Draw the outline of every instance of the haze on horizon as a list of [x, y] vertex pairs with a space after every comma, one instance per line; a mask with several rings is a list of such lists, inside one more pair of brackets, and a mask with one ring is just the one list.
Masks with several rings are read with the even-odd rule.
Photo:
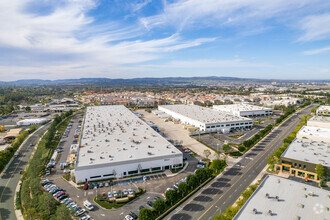
[[151, 0], [116, 0], [110, 1], [88, 0], [3, 0], [0, 3], [0, 81], [9, 81], [21, 79], [61, 79], [91, 77], [126, 78], [155, 77], [224, 76], [248, 78], [275, 79], [330, 79], [330, 2], [321, 0], [275, 0], [271, 1], [255, 0], [165, 0], [161, 1]]

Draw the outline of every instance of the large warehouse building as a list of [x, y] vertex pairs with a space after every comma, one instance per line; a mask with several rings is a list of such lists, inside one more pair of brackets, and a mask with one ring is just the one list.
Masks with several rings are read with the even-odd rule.
[[254, 105], [244, 104], [233, 104], [229, 105], [215, 105], [214, 104], [213, 109], [232, 114], [236, 116], [247, 117], [251, 117], [266, 116], [274, 114], [271, 108], [267, 108]]
[[329, 209], [330, 206], [329, 191], [325, 189], [320, 188], [296, 181], [275, 176], [269, 175], [264, 180], [239, 211], [233, 219], [236, 220], [263, 220], [274, 219], [289, 220], [297, 219], [295, 220], [316, 219], [329, 219], [330, 214]]
[[192, 125], [200, 129], [200, 131], [206, 131], [213, 132], [220, 131], [225, 133], [231, 130], [235, 129], [250, 128], [253, 126], [253, 122], [251, 119], [233, 115], [208, 108], [202, 107], [195, 105], [162, 105], [157, 107], [159, 110], [164, 112], [174, 118], [181, 121], [181, 123], [186, 124]]
[[83, 182], [109, 178], [122, 177], [169, 169], [183, 165], [183, 157], [182, 153], [128, 109], [121, 105], [114, 105], [112, 106], [102, 106], [88, 107], [85, 115], [75, 168], [75, 176], [77, 182]]

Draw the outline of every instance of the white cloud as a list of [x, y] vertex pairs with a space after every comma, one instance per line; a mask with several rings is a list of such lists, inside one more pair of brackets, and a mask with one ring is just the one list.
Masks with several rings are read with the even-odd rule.
[[[94, 72], [119, 72], [128, 70], [123, 65], [148, 61], [156, 59], [162, 56], [166, 53], [198, 46], [204, 43], [210, 42], [216, 40], [213, 38], [204, 38], [188, 40], [184, 40], [178, 34], [174, 34], [168, 37], [148, 40], [132, 40], [145, 32], [140, 27], [134, 25], [122, 27], [119, 21], [115, 22], [110, 21], [102, 24], [94, 24], [94, 18], [88, 15], [88, 12], [98, 6], [93, 0], [64, 0], [59, 4], [52, 5], [53, 9], [49, 14], [40, 15], [27, 12], [23, 8], [32, 1], [30, 0], [2, 0], [0, 3], [0, 25], [1, 29], [0, 40], [0, 48], [3, 52], [0, 56], [0, 65], [6, 74], [23, 73], [37, 73], [50, 72], [54, 74], [66, 73], [76, 73], [71, 68], [78, 66], [89, 66], [83, 70]], [[10, 68], [10, 64], [23, 69], [18, 71], [13, 68]], [[27, 71], [23, 71], [24, 67]]]
[[303, 54], [306, 55], [313, 55], [323, 53], [330, 51], [330, 47], [323, 47], [325, 48], [321, 48], [313, 50], [304, 51]]
[[316, 4], [322, 5], [324, 1], [318, 0], [273, 0], [269, 1], [261, 0], [211, 0], [179, 0], [172, 3], [167, 3], [163, 11], [163, 12], [157, 15], [146, 17], [141, 19], [142, 24], [148, 29], [164, 25], [174, 26], [181, 30], [187, 27], [194, 27], [202, 25], [200, 24], [217, 26], [239, 25], [243, 24], [253, 26], [259, 22], [263, 22], [268, 19], [285, 15], [285, 13], [294, 13], [303, 8], [310, 10], [315, 7]]
[[302, 41], [309, 41], [327, 39], [330, 37], [330, 12], [326, 14], [314, 15], [304, 18], [301, 23], [301, 28], [304, 32], [304, 34], [297, 40]]

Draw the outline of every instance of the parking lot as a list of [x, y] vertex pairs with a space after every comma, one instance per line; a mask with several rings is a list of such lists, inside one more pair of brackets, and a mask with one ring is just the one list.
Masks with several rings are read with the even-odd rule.
[[[185, 130], [183, 125], [181, 124], [173, 124], [175, 123], [169, 121], [165, 123], [165, 120], [160, 118], [156, 115], [152, 113], [149, 113], [143, 110], [137, 110], [137, 112], [143, 115], [142, 119], [146, 121], [150, 121], [154, 123], [159, 129], [161, 132], [174, 141], [181, 141], [183, 146], [186, 148], [189, 148], [198, 154], [198, 155], [203, 156], [203, 154], [204, 150], [208, 150], [209, 148], [204, 145], [196, 140], [192, 137], [189, 136], [189, 134], [188, 130]], [[216, 159], [216, 155], [212, 153], [209, 157], [210, 160]], [[198, 158], [201, 159], [201, 157]]]
[[[172, 172], [168, 170], [164, 172], [150, 174], [145, 176], [145, 181], [143, 181], [143, 177], [141, 176], [123, 179], [113, 179], [111, 183], [105, 184], [106, 181], [100, 181], [97, 183], [98, 187], [94, 187], [94, 182], [88, 190], [82, 189], [72, 182], [70, 183], [63, 178], [64, 172], [60, 167], [61, 162], [67, 162], [70, 147], [75, 139], [75, 132], [78, 127], [80, 117], [74, 115], [72, 125], [68, 133], [67, 137], [63, 137], [58, 147], [60, 151], [57, 162], [50, 175], [43, 177], [48, 179], [58, 187], [65, 190], [69, 198], [73, 200], [77, 205], [82, 208], [84, 207], [83, 203], [86, 199], [94, 206], [94, 210], [91, 211], [86, 210], [84, 215], [88, 215], [93, 219], [109, 219], [109, 215], [113, 219], [124, 219], [125, 215], [130, 214], [131, 211], [138, 215], [140, 207], [151, 208], [147, 203], [149, 201], [153, 202], [156, 196], [163, 197], [166, 190], [187, 176], [195, 171], [198, 160], [190, 155], [189, 153], [184, 153], [185, 163], [187, 163], [186, 169], [180, 173], [176, 174], [172, 174]], [[122, 207], [117, 209], [107, 210], [97, 205], [94, 201], [95, 195], [108, 195], [108, 191], [112, 194], [116, 191], [117, 193], [131, 190], [138, 191], [138, 188], [142, 188], [146, 190], [146, 193], [126, 204]], [[103, 187], [100, 187], [100, 182], [102, 182]]]

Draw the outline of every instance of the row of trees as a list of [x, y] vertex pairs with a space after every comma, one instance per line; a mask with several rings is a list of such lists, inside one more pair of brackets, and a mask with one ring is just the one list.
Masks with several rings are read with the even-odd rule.
[[71, 118], [70, 116], [73, 112], [67, 112], [67, 113], [56, 116], [47, 133], [43, 137], [39, 143], [37, 149], [29, 163], [27, 170], [23, 174], [22, 178], [21, 193], [21, 202], [22, 212], [24, 216], [28, 219], [42, 219], [67, 220], [71, 219], [70, 212], [65, 206], [61, 205], [55, 200], [51, 194], [42, 192], [41, 182], [40, 175], [44, 172], [45, 166], [49, 159], [49, 157], [57, 145], [58, 141], [55, 137], [56, 133], [60, 130], [65, 130]]
[[249, 149], [255, 145], [256, 144], [270, 132], [273, 127], [273, 125], [271, 124], [269, 124], [257, 134], [256, 134], [251, 138], [245, 141], [238, 147], [239, 151], [243, 152], [244, 151]]
[[303, 126], [307, 124], [307, 120], [311, 117], [309, 116], [303, 116], [300, 121], [298, 125], [291, 134], [286, 137], [283, 141], [283, 142], [282, 146], [275, 151], [267, 160], [270, 167], [274, 167], [274, 163], [278, 162], [280, 159], [280, 157], [287, 148], [295, 138], [297, 133]]
[[2, 172], [5, 167], [19, 147], [28, 136], [28, 135], [33, 132], [38, 128], [35, 126], [31, 126], [29, 129], [24, 131], [15, 138], [15, 139], [7, 149], [3, 151], [0, 151], [0, 172]]
[[219, 172], [223, 170], [226, 166], [226, 160], [213, 160], [209, 168], [203, 168], [196, 170], [195, 174], [190, 174], [192, 175], [187, 176], [186, 182], [181, 182], [178, 186], [178, 190], [170, 190], [165, 193], [165, 200], [161, 199], [158, 199], [154, 202], [152, 210], [145, 208], [140, 211], [139, 216], [139, 220], [147, 220], [154, 219], [163, 213], [199, 186], [208, 179]]

